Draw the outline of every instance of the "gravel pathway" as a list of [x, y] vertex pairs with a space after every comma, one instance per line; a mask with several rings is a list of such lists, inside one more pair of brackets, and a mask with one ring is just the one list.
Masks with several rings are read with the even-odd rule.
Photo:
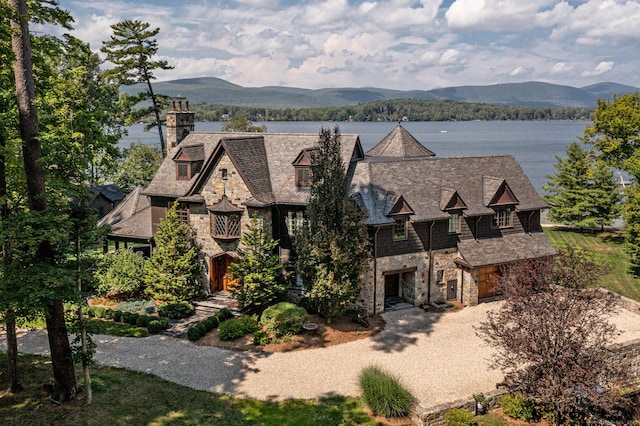
[[[497, 307], [498, 301], [443, 314], [428, 313], [416, 308], [382, 314], [387, 324], [384, 330], [373, 337], [330, 347], [285, 353], [257, 354], [230, 351], [214, 347], [199, 346], [184, 340], [165, 336], [152, 336], [145, 338], [125, 338], [99, 335], [94, 337], [98, 347], [95, 359], [99, 364], [125, 368], [151, 373], [170, 381], [196, 389], [230, 394], [242, 397], [276, 401], [292, 398], [315, 398], [334, 395], [359, 395], [356, 379], [361, 368], [374, 363], [398, 375], [420, 401], [427, 407], [470, 396], [474, 393], [493, 390], [502, 374], [487, 367], [493, 351], [476, 336], [474, 326], [484, 319], [488, 311]], [[640, 315], [622, 310], [613, 320], [624, 333], [617, 339], [622, 342], [640, 338]], [[45, 330], [20, 333], [19, 351], [36, 354], [49, 355]], [[3, 334], [0, 341], [0, 349], [6, 350], [6, 341]]]

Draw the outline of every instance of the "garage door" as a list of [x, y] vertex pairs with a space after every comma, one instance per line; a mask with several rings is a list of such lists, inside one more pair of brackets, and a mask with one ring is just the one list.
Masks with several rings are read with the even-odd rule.
[[481, 299], [495, 296], [497, 292], [497, 288], [498, 282], [500, 275], [500, 266], [492, 266], [479, 269], [478, 280], [478, 299]]

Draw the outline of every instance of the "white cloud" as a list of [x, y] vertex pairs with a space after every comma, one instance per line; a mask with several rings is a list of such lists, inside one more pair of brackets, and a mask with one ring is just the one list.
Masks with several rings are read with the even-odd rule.
[[583, 76], [588, 77], [599, 76], [606, 73], [610, 72], [613, 68], [615, 63], [611, 62], [607, 61], [609, 62], [600, 62], [593, 70], [589, 71], [584, 71], [582, 74]]
[[551, 0], [534, 0], [524, 1], [502, 0], [455, 0], [446, 12], [445, 17], [449, 27], [455, 29], [492, 31], [521, 30], [535, 26], [535, 14], [555, 1]]

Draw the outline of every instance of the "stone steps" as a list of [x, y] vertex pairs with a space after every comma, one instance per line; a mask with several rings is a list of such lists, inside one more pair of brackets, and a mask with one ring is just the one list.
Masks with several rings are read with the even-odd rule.
[[195, 315], [183, 319], [170, 321], [169, 327], [163, 334], [169, 336], [179, 338], [186, 338], [188, 329], [199, 322], [217, 313], [224, 308], [229, 309], [234, 316], [239, 317], [241, 313], [238, 303], [228, 292], [222, 292], [212, 295], [204, 300], [192, 302], [195, 308]]

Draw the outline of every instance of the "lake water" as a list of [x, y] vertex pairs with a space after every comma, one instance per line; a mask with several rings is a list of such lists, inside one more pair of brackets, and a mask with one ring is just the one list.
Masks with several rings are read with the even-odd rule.
[[[567, 145], [583, 135], [584, 129], [590, 122], [584, 121], [472, 121], [470, 122], [406, 122], [401, 125], [424, 145], [439, 157], [508, 154], [514, 155], [533, 184], [539, 192], [543, 194], [542, 185], [546, 183], [546, 176], [555, 173], [556, 156], [563, 157]], [[339, 125], [341, 133], [358, 133], [363, 147], [366, 152], [395, 128], [396, 122], [347, 122], [333, 123], [311, 122], [266, 122], [267, 132], [300, 133], [318, 133], [322, 126], [331, 127]], [[121, 140], [120, 147], [127, 147], [131, 142], [139, 140], [145, 143], [158, 144], [157, 133], [143, 131], [143, 125], [135, 125], [128, 128], [130, 134]], [[195, 126], [196, 131], [220, 131], [223, 122], [198, 122]]]

